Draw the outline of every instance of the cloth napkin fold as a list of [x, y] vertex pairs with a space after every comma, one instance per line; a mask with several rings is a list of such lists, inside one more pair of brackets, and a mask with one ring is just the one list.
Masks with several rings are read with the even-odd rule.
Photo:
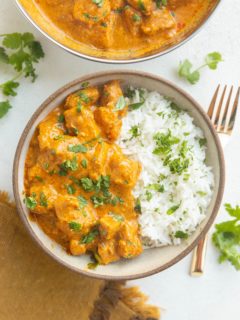
[[8, 197], [6, 193], [0, 193], [0, 306], [0, 320], [116, 320], [131, 320], [138, 319], [142, 320], [159, 319], [159, 308], [145, 304], [148, 298], [137, 288], [127, 288], [123, 283], [109, 282], [87, 278], [65, 268], [56, 262], [42, 251], [34, 242], [28, 234], [19, 218], [14, 204], [9, 202]]

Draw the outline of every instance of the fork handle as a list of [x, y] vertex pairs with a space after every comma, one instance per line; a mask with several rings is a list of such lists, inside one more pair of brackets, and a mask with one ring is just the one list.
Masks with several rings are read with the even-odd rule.
[[192, 262], [190, 273], [193, 276], [198, 277], [203, 275], [205, 262], [206, 252], [207, 247], [208, 235], [207, 235], [201, 239], [198, 243], [198, 244], [194, 249], [193, 251]]

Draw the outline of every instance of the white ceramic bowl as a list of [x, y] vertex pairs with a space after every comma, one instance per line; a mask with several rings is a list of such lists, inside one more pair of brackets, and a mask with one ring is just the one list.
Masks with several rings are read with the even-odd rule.
[[[85, 76], [70, 83], [57, 91], [46, 100], [33, 115], [27, 125], [20, 139], [16, 152], [13, 171], [13, 187], [18, 211], [24, 223], [32, 236], [42, 248], [46, 252], [60, 263], [82, 274], [98, 278], [115, 280], [134, 279], [148, 276], [159, 272], [171, 266], [179, 261], [191, 251], [197, 243], [201, 237], [205, 235], [214, 221], [220, 205], [224, 189], [224, 177], [225, 177], [223, 152], [218, 138], [213, 127], [206, 114], [196, 101], [183, 91], [171, 83], [159, 77], [146, 73], [134, 71], [112, 71], [110, 72], [103, 72]], [[193, 117], [196, 125], [202, 129], [207, 139], [207, 164], [212, 167], [215, 178], [215, 185], [214, 192], [211, 203], [208, 209], [206, 218], [191, 237], [178, 246], [170, 246], [145, 250], [142, 255], [131, 260], [124, 260], [105, 266], [100, 266], [94, 270], [87, 269], [87, 264], [90, 258], [86, 255], [79, 257], [68, 255], [63, 248], [52, 240], [40, 229], [38, 225], [29, 218], [29, 213], [23, 201], [24, 181], [24, 167], [26, 155], [31, 138], [38, 124], [71, 93], [76, 91], [81, 88], [81, 83], [88, 81], [92, 85], [101, 85], [112, 79], [119, 79], [123, 86], [130, 85], [137, 87], [143, 87], [149, 90], [154, 90], [165, 96], [169, 97]]]

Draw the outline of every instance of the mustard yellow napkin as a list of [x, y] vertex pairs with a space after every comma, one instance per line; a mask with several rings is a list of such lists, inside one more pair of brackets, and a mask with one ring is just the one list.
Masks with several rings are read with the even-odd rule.
[[6, 194], [0, 192], [0, 305], [0, 320], [104, 320], [159, 319], [159, 312], [158, 308], [146, 305], [146, 297], [136, 288], [126, 288], [123, 284], [103, 281], [84, 277], [61, 266], [48, 256], [35, 244], [27, 233], [17, 214], [14, 204], [9, 202]]

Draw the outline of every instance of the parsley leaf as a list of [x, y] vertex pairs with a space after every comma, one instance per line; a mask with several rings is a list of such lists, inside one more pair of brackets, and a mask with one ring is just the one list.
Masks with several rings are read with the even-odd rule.
[[236, 270], [240, 270], [240, 227], [239, 223], [240, 219], [240, 209], [239, 205], [234, 208], [229, 204], [225, 204], [225, 208], [229, 215], [234, 219], [220, 223], [215, 225], [215, 231], [213, 234], [212, 239], [213, 243], [220, 253], [219, 259], [219, 263], [223, 262], [228, 261], [234, 266]]

